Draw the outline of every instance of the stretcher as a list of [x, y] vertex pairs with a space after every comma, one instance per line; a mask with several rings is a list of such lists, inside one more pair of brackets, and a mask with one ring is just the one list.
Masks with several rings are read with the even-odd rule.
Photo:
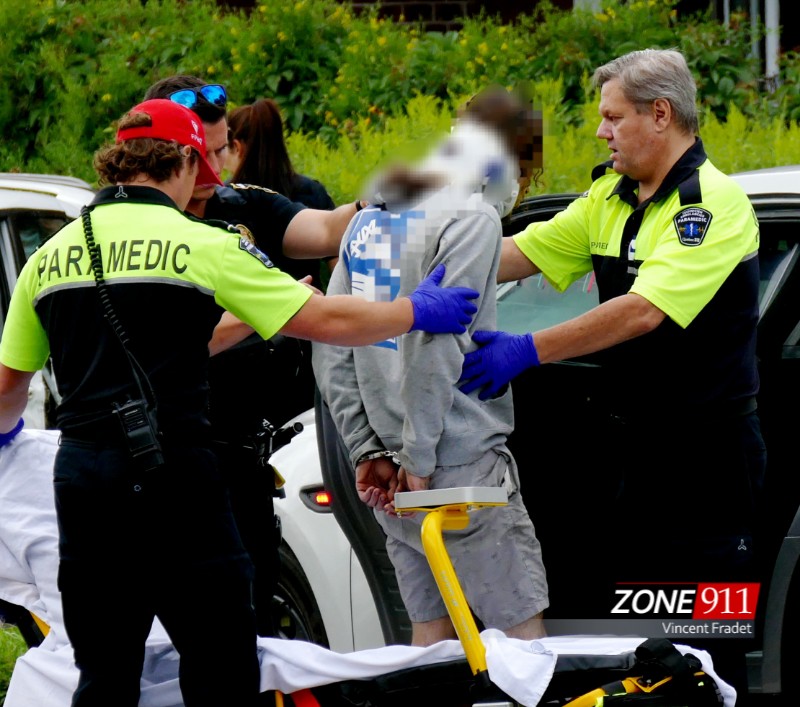
[[[398, 499], [400, 512], [424, 512], [424, 544], [432, 549], [432, 566], [441, 570], [444, 597], [457, 600], [452, 610], [459, 640], [445, 641], [426, 648], [398, 645], [340, 654], [307, 642], [262, 638], [258, 640], [262, 691], [273, 692], [288, 705], [301, 691], [329, 689], [338, 700], [346, 687], [390, 687], [399, 675], [405, 688], [419, 680], [424, 693], [426, 675], [440, 676], [455, 670], [454, 686], [485, 686], [475, 705], [486, 695], [501, 696], [503, 705], [537, 705], [563, 670], [558, 666], [570, 657], [582, 662], [586, 656], [618, 662], [631, 654], [644, 639], [640, 637], [594, 636], [561, 636], [532, 641], [512, 640], [493, 628], [478, 632], [448, 558], [445, 545], [447, 529], [467, 522], [472, 512], [486, 512], [505, 499], [485, 495], [488, 489], [464, 490], [454, 504], [411, 495]], [[15, 664], [4, 707], [69, 707], [78, 676], [64, 628], [56, 579], [58, 560], [58, 537], [52, 491], [52, 466], [58, 443], [58, 432], [24, 429], [13, 445], [0, 450], [0, 550], [0, 598], [32, 612], [45, 624], [46, 635], [40, 646], [28, 650]], [[178, 679], [178, 656], [158, 621], [147, 640], [140, 707], [182, 707]], [[716, 680], [726, 707], [734, 707], [735, 691], [715, 676], [709, 654], [679, 645], [677, 650], [697, 654], [704, 672]], [[418, 699], [403, 702], [422, 707], [424, 694]], [[108, 650], [114, 650], [112, 631]], [[456, 705], [445, 699], [439, 705]]]
[[[677, 647], [664, 639], [555, 638], [526, 642], [506, 638], [500, 631], [479, 631], [446, 548], [445, 531], [466, 529], [471, 513], [508, 503], [504, 488], [463, 487], [398, 493], [393, 501], [398, 515], [426, 513], [420, 529], [423, 549], [463, 650], [464, 658], [385, 673], [371, 680], [347, 680], [321, 690], [302, 689], [287, 696], [276, 690], [276, 707], [397, 707], [410, 704], [420, 707], [447, 705], [462, 707], [520, 707], [542, 705], [557, 707], [608, 707], [635, 703], [623, 701], [639, 694], [649, 700], [645, 704], [667, 707], [687, 707], [729, 704], [736, 695], [714, 675], [709, 660], [703, 661], [684, 647]], [[616, 653], [611, 647], [616, 641], [618, 649], [633, 640], [633, 646]]]

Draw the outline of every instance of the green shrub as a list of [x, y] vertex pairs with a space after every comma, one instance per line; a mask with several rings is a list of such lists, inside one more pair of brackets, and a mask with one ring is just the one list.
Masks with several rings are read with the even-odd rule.
[[[329, 146], [319, 135], [297, 132], [288, 136], [287, 144], [296, 169], [321, 180], [337, 203], [344, 203], [363, 195], [362, 189], [375, 171], [396, 160], [412, 161], [422, 155], [449, 128], [453, 113], [449, 103], [429, 96], [419, 96], [410, 100], [405, 113], [375, 124], [366, 119], [353, 126], [336, 146]], [[606, 142], [598, 139], [595, 134], [599, 121], [599, 96], [588, 92], [588, 85], [583, 87], [591, 99], [581, 106], [579, 120], [568, 120], [558, 99], [561, 91], [560, 81], [545, 81], [531, 86], [537, 107], [541, 109], [545, 118], [544, 169], [528, 193], [581, 192], [589, 187], [591, 168], [609, 158]], [[728, 119], [722, 122], [710, 108], [703, 115], [700, 133], [709, 156], [720, 169], [729, 173], [783, 164], [800, 163], [800, 127], [779, 117], [759, 122], [750, 120], [733, 104], [726, 108]]]
[[800, 164], [800, 126], [795, 122], [788, 122], [780, 116], [756, 122], [747, 117], [734, 105], [730, 105], [726, 122], [720, 121], [710, 110], [705, 114], [700, 133], [710, 159], [724, 172], [728, 173], [787, 164]]
[[26, 652], [27, 646], [24, 640], [16, 627], [4, 624], [0, 621], [0, 706], [4, 703], [10, 678], [17, 658]]
[[368, 117], [354, 125], [341, 139], [335, 147], [330, 146], [319, 136], [306, 133], [294, 133], [288, 137], [287, 143], [295, 168], [301, 173], [310, 174], [323, 183], [336, 203], [345, 203], [361, 195], [370, 177], [377, 171], [395, 161], [412, 162], [422, 156], [435, 141], [445, 135], [451, 124], [451, 110], [439, 100], [430, 96], [417, 96], [409, 101], [406, 111], [401, 115], [389, 117], [376, 129]]
[[[359, 180], [397, 147], [400, 125], [412, 142], [426, 126], [414, 127], [408, 108], [417, 95], [434, 99], [444, 115], [459, 101], [489, 83], [531, 83], [550, 126], [544, 180], [549, 188], [584, 182], [585, 164], [605, 151], [593, 137], [597, 114], [588, 79], [595, 67], [624, 52], [649, 46], [682, 48], [698, 80], [698, 98], [703, 111], [721, 121], [745, 119], [751, 144], [770, 143], [768, 154], [780, 159], [791, 150], [775, 149], [771, 134], [787, 140], [800, 114], [800, 58], [790, 51], [781, 60], [782, 81], [767, 92], [750, 52], [751, 40], [758, 39], [764, 28], [752, 29], [741, 14], [734, 14], [728, 29], [705, 13], [678, 19], [675, 0], [605, 0], [602, 11], [561, 11], [546, 1], [508, 25], [487, 14], [466, 20], [460, 32], [428, 33], [419, 26], [378, 19], [375, 10], [360, 15], [334, 0], [260, 0], [252, 12], [222, 8], [213, 0], [116, 0], [5, 0], [0, 6], [4, 40], [0, 45], [0, 170], [70, 173], [92, 182], [91, 154], [113, 135], [113, 121], [142, 98], [149, 84], [170, 74], [187, 73], [227, 84], [233, 106], [267, 96], [277, 98], [295, 138], [292, 149], [307, 173], [331, 172], [329, 161], [313, 160], [314, 155], [343, 152], [338, 162], [351, 167], [346, 173], [330, 173], [338, 194], [352, 196]], [[786, 121], [785, 130], [776, 133], [775, 122]]]

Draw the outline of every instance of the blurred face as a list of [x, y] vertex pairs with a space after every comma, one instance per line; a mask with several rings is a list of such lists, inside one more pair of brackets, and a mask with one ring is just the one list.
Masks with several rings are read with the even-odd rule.
[[[203, 122], [205, 130], [208, 162], [216, 174], [220, 175], [225, 164], [228, 148], [228, 129], [227, 120], [223, 119], [214, 124]], [[208, 185], [196, 184], [191, 198], [196, 201], [205, 201], [213, 195], [215, 185]]]
[[601, 121], [596, 134], [599, 139], [607, 141], [615, 171], [638, 181], [646, 181], [654, 174], [662, 155], [661, 142], [658, 137], [653, 109], [642, 113], [637, 112], [636, 106], [625, 98], [617, 79], [613, 79], [602, 85], [599, 109]]

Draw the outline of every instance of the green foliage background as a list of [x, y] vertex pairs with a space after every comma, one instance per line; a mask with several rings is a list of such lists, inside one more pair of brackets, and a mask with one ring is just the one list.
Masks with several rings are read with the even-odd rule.
[[0, 622], [0, 705], [4, 704], [8, 685], [15, 661], [26, 649], [26, 645], [24, 640], [18, 630], [14, 627]]
[[358, 15], [334, 0], [261, 0], [251, 13], [221, 8], [212, 0], [4, 0], [0, 7], [4, 38], [0, 49], [0, 170], [63, 173], [95, 181], [90, 158], [99, 146], [113, 137], [113, 121], [140, 100], [150, 83], [173, 73], [187, 73], [227, 85], [234, 106], [269, 96], [279, 100], [291, 133], [290, 149], [299, 169], [320, 179], [340, 202], [354, 197], [373, 169], [387, 160], [415, 153], [447, 126], [455, 104], [492, 81], [509, 86], [528, 82], [547, 119], [546, 167], [540, 189], [577, 191], [585, 188], [591, 164], [606, 158], [602, 144], [594, 138], [597, 103], [587, 80], [596, 66], [628, 50], [649, 47], [678, 47], [685, 52], [697, 77], [704, 118], [702, 133], [712, 158], [727, 172], [797, 161], [796, 121], [800, 115], [800, 58], [790, 53], [782, 58], [783, 82], [772, 92], [765, 91], [757, 63], [750, 55], [752, 29], [747, 18], [736, 14], [727, 28], [703, 14], [678, 18], [674, 0], [607, 0], [601, 12], [557, 10], [546, 2], [509, 25], [487, 15], [467, 20], [461, 32], [427, 33], [419, 26], [380, 20], [374, 12]]

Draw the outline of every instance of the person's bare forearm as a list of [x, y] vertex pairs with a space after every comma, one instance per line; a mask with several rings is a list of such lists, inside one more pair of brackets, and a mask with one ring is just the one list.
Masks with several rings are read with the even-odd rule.
[[212, 338], [209, 344], [209, 354], [213, 356], [232, 347], [246, 338], [255, 331], [253, 327], [243, 322], [230, 313], [225, 311], [222, 316], [219, 323], [214, 330]]
[[533, 333], [534, 342], [541, 364], [587, 355], [647, 333], [656, 328], [665, 318], [664, 312], [639, 295], [627, 294], [612, 299], [575, 318]]
[[0, 433], [6, 433], [10, 431], [16, 426], [26, 407], [28, 400], [28, 390], [33, 373], [19, 371], [0, 364]]
[[[225, 311], [214, 331], [209, 346], [209, 355], [213, 356], [230, 348], [242, 341], [255, 331], [253, 327], [245, 323], [229, 312]], [[312, 284], [313, 277], [309, 275], [301, 278], [297, 281], [309, 288], [314, 293], [320, 295], [324, 294]]]
[[501, 258], [497, 276], [497, 282], [500, 283], [523, 279], [540, 272], [539, 268], [522, 253], [511, 237], [505, 237], [502, 242], [501, 251]]
[[339, 255], [339, 249], [343, 235], [350, 221], [356, 212], [355, 204], [351, 203], [338, 207], [332, 211], [312, 209], [306, 209], [298, 213], [291, 221], [284, 236], [282, 247], [283, 253], [288, 257], [297, 259], [320, 258]]
[[401, 297], [391, 302], [369, 302], [358, 297], [347, 295], [324, 296], [313, 295], [291, 320], [281, 329], [282, 333], [293, 337], [344, 346], [360, 346], [379, 342], [408, 332], [414, 323], [413, 307], [410, 298]]

